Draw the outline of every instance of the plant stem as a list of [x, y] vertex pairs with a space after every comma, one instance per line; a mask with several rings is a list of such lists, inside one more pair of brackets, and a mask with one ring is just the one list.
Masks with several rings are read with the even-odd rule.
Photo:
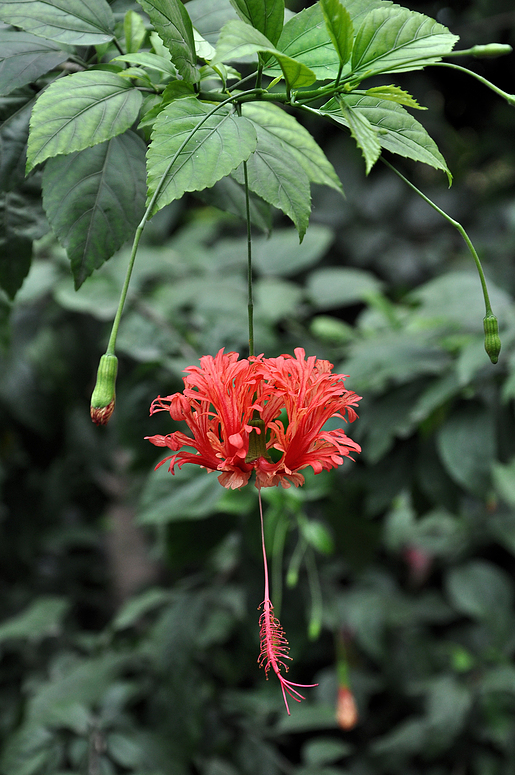
[[264, 567], [264, 602], [270, 602], [270, 595], [269, 582], [268, 567], [266, 553], [264, 530], [264, 523], [262, 502], [261, 493], [261, 488], [258, 488], [258, 495], [260, 518], [262, 551]]
[[243, 164], [245, 193], [247, 236], [247, 277], [248, 299], [248, 310], [249, 356], [254, 356], [254, 314], [253, 291], [252, 260], [252, 236], [251, 231], [250, 206], [248, 176], [247, 164], [245, 160]]
[[463, 226], [457, 221], [439, 207], [385, 159], [381, 157], [382, 162], [387, 166], [398, 176], [429, 205], [435, 210], [449, 223], [459, 232], [466, 244], [474, 260], [479, 275], [483, 293], [486, 315], [493, 315], [486, 282], [481, 262], [473, 244]]
[[439, 62], [434, 64], [437, 66], [445, 67], [457, 70], [471, 76], [503, 98], [511, 105], [515, 107], [515, 95], [507, 93], [477, 73], [460, 65], [444, 62]]

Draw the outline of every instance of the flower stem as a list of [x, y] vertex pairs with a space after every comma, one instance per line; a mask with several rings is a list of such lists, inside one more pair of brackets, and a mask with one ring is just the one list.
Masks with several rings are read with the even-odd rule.
[[446, 67], [460, 71], [471, 76], [503, 98], [511, 105], [515, 106], [515, 94], [510, 94], [499, 88], [482, 76], [474, 71], [457, 64], [445, 62], [437, 62], [434, 66]]
[[245, 193], [247, 236], [247, 275], [248, 297], [248, 316], [249, 348], [249, 355], [254, 356], [254, 314], [253, 291], [252, 260], [252, 237], [251, 230], [250, 207], [249, 191], [247, 163], [244, 160], [243, 164]]
[[440, 208], [397, 170], [397, 169], [382, 157], [382, 161], [425, 201], [453, 226], [457, 229], [465, 242], [474, 260], [479, 276], [481, 284], [485, 306], [485, 316], [483, 320], [484, 334], [484, 343], [485, 349], [492, 363], [497, 364], [499, 353], [501, 349], [501, 340], [499, 334], [499, 330], [498, 321], [492, 310], [485, 278], [481, 262], [473, 244], [463, 226]]
[[486, 282], [481, 262], [473, 244], [463, 226], [457, 221], [439, 207], [411, 182], [399, 171], [385, 159], [381, 157], [382, 161], [428, 204], [435, 210], [460, 233], [468, 248], [476, 265], [482, 288], [485, 306], [486, 315], [493, 315]]
[[265, 603], [270, 600], [269, 582], [268, 567], [266, 553], [264, 530], [264, 523], [262, 502], [261, 493], [261, 488], [258, 488], [258, 495], [260, 518], [262, 551], [264, 567], [264, 599]]

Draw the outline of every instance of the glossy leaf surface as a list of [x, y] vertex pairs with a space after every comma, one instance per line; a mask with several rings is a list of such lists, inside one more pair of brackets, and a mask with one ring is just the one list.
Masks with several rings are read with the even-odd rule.
[[143, 214], [145, 195], [145, 144], [134, 132], [127, 132], [106, 142], [84, 150], [49, 160], [45, 168], [43, 178], [43, 200], [49, 221], [70, 259], [76, 288], [130, 238]]
[[114, 34], [114, 18], [110, 7], [106, 0], [14, 0], [0, 0], [0, 19], [6, 23], [45, 38], [67, 44], [80, 45], [97, 45], [110, 41]]
[[89, 71], [74, 74], [52, 84], [42, 94], [37, 101], [32, 114], [27, 155], [27, 172], [47, 158], [61, 154], [66, 154], [98, 144], [126, 131], [137, 118], [142, 99], [141, 93], [117, 74], [105, 71]]
[[167, 106], [157, 118], [148, 152], [148, 174], [149, 196], [154, 193], [164, 174], [164, 181], [154, 208], [154, 213], [170, 202], [181, 197], [187, 191], [198, 191], [209, 187], [233, 170], [252, 153], [256, 146], [256, 132], [251, 122], [236, 115], [230, 106], [224, 106], [216, 110], [192, 97], [186, 97]]

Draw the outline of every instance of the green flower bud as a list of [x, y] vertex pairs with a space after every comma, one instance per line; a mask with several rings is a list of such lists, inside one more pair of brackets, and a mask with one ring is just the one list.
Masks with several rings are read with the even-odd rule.
[[505, 55], [511, 53], [513, 49], [509, 44], [491, 43], [492, 44], [476, 45], [471, 49], [472, 55], [476, 57], [484, 57], [493, 58]]
[[485, 349], [490, 358], [490, 359], [493, 364], [497, 363], [499, 354], [501, 347], [501, 342], [499, 334], [498, 320], [495, 315], [489, 314], [484, 317]]
[[90, 414], [94, 423], [98, 425], [105, 425], [109, 420], [114, 410], [115, 404], [115, 387], [117, 372], [118, 360], [115, 355], [105, 354], [101, 357], [98, 369], [96, 384], [91, 399]]

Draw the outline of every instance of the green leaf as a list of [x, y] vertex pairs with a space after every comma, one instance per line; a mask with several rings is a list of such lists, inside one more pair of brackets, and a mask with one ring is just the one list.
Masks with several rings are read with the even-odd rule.
[[206, 40], [214, 46], [219, 36], [220, 31], [226, 22], [238, 18], [230, 0], [189, 0], [188, 5], [188, 12], [194, 27]]
[[[297, 14], [285, 24], [280, 38], [277, 44], [277, 48], [292, 58], [301, 62], [314, 71], [318, 80], [334, 79], [338, 74], [340, 66], [340, 59], [327, 29], [320, 3], [315, 4]], [[345, 9], [348, 13], [354, 29], [358, 27], [368, 12], [375, 8], [392, 7], [392, 3], [382, 0], [345, 0]], [[344, 67], [343, 73], [349, 73], [351, 64], [347, 63]]]
[[239, 20], [226, 22], [221, 32], [216, 49], [216, 55], [210, 64], [234, 60], [241, 57], [264, 52], [271, 54], [277, 59], [289, 88], [298, 88], [312, 84], [316, 79], [315, 73], [299, 61], [288, 56], [274, 47], [272, 43], [261, 33], [249, 25]]
[[[0, 286], [5, 292], [9, 298], [13, 299], [20, 288], [30, 269], [32, 254], [32, 240], [17, 235], [11, 231], [7, 231], [4, 226], [0, 235]], [[2, 214], [2, 209], [0, 205], [0, 218]]]
[[[309, 178], [296, 157], [290, 151], [289, 147], [268, 126], [259, 124], [254, 120], [253, 124], [257, 135], [257, 148], [247, 161], [249, 188], [270, 204], [282, 210], [294, 223], [302, 240], [308, 226], [311, 209], [311, 202]], [[233, 175], [242, 185], [244, 179], [243, 169], [241, 167]]]
[[[256, 146], [256, 134], [252, 123], [242, 116], [237, 116], [231, 106], [222, 106], [215, 111], [211, 105], [205, 105], [195, 98], [186, 97], [172, 103], [161, 112], [156, 120], [148, 153], [148, 175], [149, 197], [153, 195], [165, 174], [165, 180], [153, 209], [154, 213], [172, 201], [179, 198], [187, 191], [197, 191], [211, 186], [218, 180], [227, 175], [252, 153]], [[173, 159], [173, 167], [168, 168]]]
[[27, 715], [27, 721], [40, 724], [62, 726], [67, 713], [74, 714], [78, 704], [91, 707], [100, 701], [105, 695], [129, 660], [127, 652], [115, 653], [108, 652], [100, 656], [78, 660], [69, 659], [62, 664], [60, 670], [47, 681], [38, 685], [37, 692], [30, 702]]
[[136, 771], [138, 767], [144, 765], [146, 758], [146, 754], [139, 741], [134, 740], [133, 737], [117, 732], [110, 731], [107, 736], [106, 741], [106, 749], [111, 759], [122, 767]]
[[301, 289], [298, 284], [288, 281], [282, 280], [275, 278], [270, 277], [258, 279], [255, 283], [254, 288], [256, 320], [264, 319], [274, 324], [283, 318], [293, 316], [297, 313], [303, 294]]
[[122, 630], [137, 624], [143, 616], [170, 601], [170, 591], [160, 588], [155, 587], [148, 589], [123, 603], [116, 615], [110, 626], [116, 630]]
[[513, 587], [510, 577], [500, 568], [485, 560], [471, 560], [465, 564], [449, 571], [446, 581], [447, 591], [454, 606], [461, 612], [473, 618], [490, 622], [494, 621], [503, 613], [508, 613], [513, 600]]
[[345, 756], [349, 755], [353, 752], [354, 748], [350, 743], [340, 740], [335, 737], [323, 736], [318, 736], [305, 743], [303, 747], [303, 758], [311, 766], [316, 767], [338, 761]]
[[441, 57], [449, 53], [459, 38], [449, 32], [447, 28], [425, 15], [395, 6], [394, 8], [381, 8], [374, 10], [367, 15], [357, 33], [352, 54], [352, 71], [367, 77], [376, 73], [395, 72], [403, 72], [422, 68], [429, 64], [439, 61]]
[[377, 8], [395, 10], [398, 6], [388, 0], [345, 0], [345, 7], [349, 13], [355, 30], [359, 28], [364, 18], [373, 10]]
[[421, 110], [427, 110], [427, 108], [419, 105], [419, 103], [407, 92], [395, 85], [387, 85], [385, 86], [372, 87], [366, 90], [366, 96], [376, 97], [385, 100], [390, 100], [399, 104]]
[[[351, 355], [341, 367], [346, 373], [352, 374], [352, 386], [354, 390], [386, 391], [389, 398], [388, 388], [390, 383], [399, 384], [412, 381], [420, 375], [439, 374], [448, 367], [450, 360], [449, 354], [433, 343], [434, 335], [427, 331], [412, 331], [403, 329], [394, 331], [387, 330], [369, 338], [362, 338], [351, 346]], [[377, 428], [379, 434], [384, 421], [379, 410], [379, 402], [375, 402], [378, 409]], [[404, 424], [413, 425], [409, 412], [404, 409]], [[413, 406], [416, 405], [417, 396], [413, 396]]]
[[124, 24], [125, 46], [127, 53], [134, 53], [139, 51], [146, 37], [147, 33], [145, 23], [141, 15], [131, 10], [126, 12], [124, 19]]
[[32, 181], [27, 181], [23, 186], [5, 193], [1, 198], [1, 207], [4, 212], [4, 221], [7, 231], [11, 230], [15, 235], [32, 240], [40, 239], [49, 229], [47, 219], [42, 208], [39, 185], [34, 186]]
[[[210, 188], [199, 193], [200, 198], [207, 203], [222, 210], [236, 215], [246, 221], [246, 200], [244, 187], [230, 176], [226, 176], [217, 182]], [[272, 227], [271, 212], [269, 204], [249, 191], [251, 223], [270, 235]]]
[[240, 18], [264, 35], [275, 45], [280, 36], [283, 27], [285, 10], [284, 5], [284, 0], [231, 0], [231, 3], [236, 10]]
[[[335, 78], [339, 72], [340, 60], [325, 25], [321, 6], [317, 3], [297, 14], [285, 24], [280, 38], [276, 45], [278, 49], [290, 57], [310, 68], [318, 80], [323, 80]], [[275, 76], [274, 67], [265, 69]]]
[[167, 464], [164, 464], [150, 475], [142, 495], [137, 515], [137, 524], [162, 524], [185, 520], [196, 520], [205, 518], [213, 513], [224, 492], [215, 475], [185, 467], [178, 471], [172, 476], [168, 470]]
[[141, 93], [125, 80], [116, 74], [106, 71], [89, 71], [77, 73], [52, 83], [37, 100], [32, 114], [27, 153], [27, 171], [48, 158], [56, 155], [72, 153], [103, 142], [128, 130], [137, 118], [142, 99]]
[[30, 100], [13, 112], [0, 126], [0, 191], [8, 191], [21, 184], [25, 177], [26, 147], [29, 131], [29, 123], [34, 101]]
[[[72, 277], [64, 277], [58, 282], [54, 284], [53, 295], [58, 304], [65, 309], [84, 314], [90, 315], [99, 320], [105, 321], [113, 319], [118, 306], [120, 294], [120, 281], [108, 273], [101, 272], [94, 274], [84, 286], [80, 293], [77, 293], [72, 283]], [[131, 289], [129, 289], [129, 299], [131, 294]]]
[[366, 163], [366, 173], [368, 174], [379, 157], [381, 152], [381, 147], [378, 137], [377, 129], [371, 124], [367, 117], [347, 103], [343, 96], [337, 100], [342, 114], [346, 122], [350, 129], [352, 135], [361, 151]]
[[8, 94], [21, 86], [36, 80], [45, 73], [53, 69], [67, 59], [68, 54], [54, 44], [30, 34], [8, 30], [0, 30], [0, 95]]
[[76, 289], [97, 268], [101, 266], [132, 235], [144, 212], [145, 188], [145, 144], [134, 132], [128, 132], [104, 143], [72, 154], [52, 159], [46, 165], [43, 176], [43, 200], [49, 221], [70, 259]]
[[5, 192], [0, 198], [0, 286], [12, 300], [15, 297], [29, 271], [32, 257], [32, 241], [39, 237], [46, 232], [41, 227], [41, 219], [40, 202], [18, 190]]
[[[138, 129], [147, 126], [152, 126], [158, 116], [166, 106], [178, 99], [186, 97], [194, 96], [194, 91], [191, 85], [181, 80], [174, 80], [167, 84], [159, 100], [156, 95], [152, 96], [160, 101], [153, 105], [147, 112], [143, 112], [142, 118], [138, 125]], [[145, 103], [142, 110], [145, 111]]]
[[156, 30], [171, 53], [173, 63], [183, 78], [189, 83], [195, 83], [198, 79], [198, 74], [195, 66], [196, 58], [193, 30], [190, 18], [181, 0], [137, 0], [149, 16]]
[[[407, 302], [418, 304], [417, 317], [425, 328], [428, 323], [445, 326], [450, 331], [473, 332], [483, 334], [483, 325], [484, 303], [480, 284], [475, 269], [447, 272], [417, 288], [408, 295]], [[501, 314], [511, 307], [512, 302], [509, 294], [489, 280], [489, 293], [492, 306]]]
[[[497, 491], [504, 500], [513, 507], [515, 506], [515, 458], [511, 458], [507, 465], [500, 463], [495, 463], [492, 470], [494, 482]], [[515, 542], [515, 533], [513, 538]]]
[[379, 292], [382, 286], [381, 282], [370, 272], [354, 268], [335, 268], [326, 267], [317, 270], [310, 274], [307, 287], [310, 298], [317, 309], [328, 309], [334, 307], [340, 307], [365, 301], [369, 295]]
[[294, 117], [281, 108], [271, 103], [260, 102], [244, 104], [242, 114], [264, 129], [284, 144], [286, 151], [294, 157], [307, 174], [310, 181], [319, 184], [331, 187], [343, 194], [342, 185], [332, 165], [311, 135]]
[[349, 13], [339, 0], [319, 0], [322, 10], [327, 30], [333, 44], [338, 54], [340, 65], [346, 64], [350, 57], [352, 51], [354, 31], [352, 22]]
[[295, 233], [291, 228], [275, 229], [269, 238], [258, 237], [253, 242], [253, 262], [257, 270], [262, 274], [274, 276], [291, 276], [303, 271], [319, 261], [324, 255], [334, 239], [334, 233], [325, 226], [313, 224], [309, 229], [301, 245], [299, 245]]
[[193, 30], [194, 33], [195, 47], [197, 57], [205, 61], [209, 61], [214, 58], [215, 54], [215, 50], [213, 46], [194, 29]]
[[85, 46], [96, 45], [110, 41], [114, 35], [114, 18], [109, 5], [105, 0], [49, 0], [0, 0], [0, 20], [42, 37], [54, 40], [60, 43]]
[[59, 634], [61, 630], [61, 622], [71, 604], [65, 598], [53, 596], [39, 597], [21, 613], [3, 622], [0, 628], [0, 642], [15, 638], [37, 641], [43, 638]]
[[437, 446], [440, 457], [452, 479], [468, 491], [481, 497], [485, 496], [490, 486], [490, 472], [491, 462], [495, 455], [496, 439], [494, 413], [481, 405], [471, 403], [464, 406], [457, 406], [437, 434]]
[[133, 53], [117, 56], [111, 61], [115, 62], [119, 61], [128, 62], [148, 68], [172, 77], [177, 79], [177, 71], [173, 64], [170, 60], [150, 52], [142, 52], [138, 53]]
[[[443, 157], [440, 153], [436, 145], [423, 126], [406, 111], [402, 106], [388, 100], [383, 100], [373, 97], [348, 94], [345, 98], [345, 103], [366, 118], [371, 125], [377, 129], [376, 137], [380, 145], [390, 152], [425, 163], [435, 168], [445, 171], [449, 178], [451, 174]], [[347, 120], [343, 117], [338, 100], [332, 99], [320, 109], [321, 113], [330, 115], [333, 120], [348, 126]]]

